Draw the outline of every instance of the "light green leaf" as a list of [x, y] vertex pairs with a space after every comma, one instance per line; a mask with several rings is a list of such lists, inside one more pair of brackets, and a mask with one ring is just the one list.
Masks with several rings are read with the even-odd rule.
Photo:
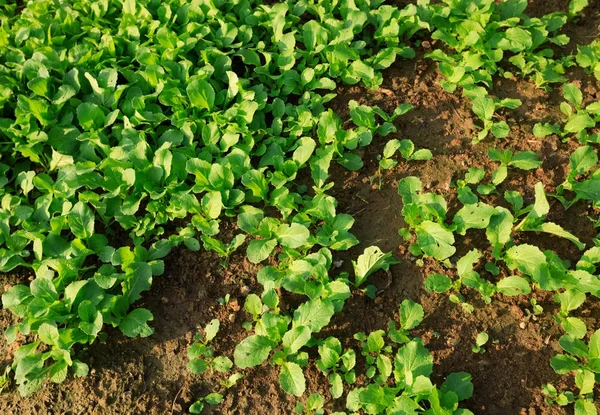
[[82, 239], [90, 238], [94, 233], [94, 225], [95, 221], [94, 214], [90, 207], [85, 202], [76, 202], [68, 216], [69, 227], [75, 236]]
[[328, 324], [335, 312], [333, 304], [329, 301], [322, 300], [317, 298], [317, 299], [310, 300], [300, 305], [294, 312], [292, 327], [306, 326], [313, 332], [317, 333]]
[[268, 337], [260, 335], [252, 335], [241, 341], [236, 347], [234, 351], [234, 359], [235, 365], [242, 369], [259, 365], [267, 359], [271, 351], [273, 346], [271, 341]]
[[257, 264], [268, 258], [271, 253], [277, 244], [277, 240], [273, 239], [255, 239], [250, 242], [247, 249], [247, 256], [249, 261], [253, 263]]
[[281, 366], [279, 378], [280, 385], [285, 392], [297, 396], [302, 396], [305, 390], [306, 384], [305, 378], [302, 369], [298, 364], [291, 362], [284, 362]]
[[531, 276], [535, 275], [536, 271], [544, 264], [546, 263], [546, 257], [537, 246], [525, 244], [514, 246], [507, 251], [505, 255], [505, 260], [510, 270], [517, 269], [527, 275]]
[[400, 323], [403, 329], [410, 330], [416, 327], [420, 324], [423, 319], [424, 315], [423, 309], [421, 305], [416, 303], [411, 300], [406, 299], [401, 303], [400, 310]]
[[360, 286], [370, 275], [377, 271], [382, 269], [387, 271], [390, 265], [396, 264], [397, 262], [391, 253], [383, 253], [377, 246], [372, 246], [365, 249], [363, 253], [358, 257], [357, 261], [352, 261], [354, 268], [356, 286]]
[[84, 130], [89, 130], [98, 129], [103, 128], [105, 120], [105, 116], [101, 108], [96, 105], [95, 103], [85, 102], [78, 105], [76, 110], [79, 123]]
[[155, 330], [146, 323], [153, 320], [153, 314], [148, 310], [143, 308], [139, 308], [132, 311], [123, 318], [119, 325], [120, 330], [128, 337], [149, 337]]
[[453, 255], [456, 251], [456, 249], [453, 245], [455, 240], [452, 232], [447, 230], [437, 223], [429, 221], [423, 221], [415, 230], [419, 246], [425, 254], [439, 260], [445, 259]]
[[593, 167], [598, 163], [598, 157], [596, 152], [593, 147], [589, 146], [581, 146], [576, 149], [570, 156], [570, 175], [573, 176], [582, 174], [586, 172]]
[[310, 234], [309, 230], [304, 225], [297, 223], [293, 223], [289, 225], [285, 224], [281, 225], [278, 230], [277, 234], [279, 241], [282, 246], [288, 247], [293, 249], [298, 248], [306, 244]]
[[284, 334], [282, 341], [283, 346], [285, 351], [290, 354], [296, 354], [300, 348], [307, 344], [311, 337], [312, 333], [310, 329], [306, 326], [297, 326], [294, 327]]
[[566, 100], [573, 104], [577, 107], [581, 107], [583, 96], [581, 91], [578, 86], [572, 83], [568, 83], [563, 85], [563, 95]]
[[186, 90], [191, 106], [199, 108], [203, 108], [209, 111], [213, 110], [215, 98], [215, 92], [213, 88], [209, 82], [203, 79], [195, 79], [187, 85]]
[[427, 290], [439, 293], [443, 293], [449, 290], [452, 286], [452, 280], [448, 277], [441, 274], [436, 273], [429, 275], [425, 282], [425, 286]]
[[498, 291], [506, 295], [510, 296], [514, 296], [522, 294], [529, 294], [531, 291], [530, 282], [524, 278], [517, 276], [510, 276], [500, 280], [497, 284]]

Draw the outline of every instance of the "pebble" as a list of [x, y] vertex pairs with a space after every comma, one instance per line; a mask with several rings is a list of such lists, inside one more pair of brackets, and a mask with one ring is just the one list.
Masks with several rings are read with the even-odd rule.
[[235, 298], [232, 299], [231, 298], [228, 304], [231, 309], [235, 312], [239, 311], [240, 310], [240, 306], [238, 300]]
[[527, 325], [527, 323], [525, 322], [521, 322], [519, 325], [519, 326], [521, 329], [525, 329]]
[[460, 339], [458, 338], [450, 338], [447, 340], [447, 344], [451, 346], [456, 346], [460, 341]]
[[380, 297], [376, 297], [374, 301], [375, 304], [381, 304], [385, 301], [384, 298]]
[[242, 286], [240, 289], [240, 294], [245, 297], [249, 295], [250, 291], [249, 287], [247, 286]]
[[235, 322], [236, 318], [236, 314], [233, 313], [228, 315], [228, 319], [231, 323]]

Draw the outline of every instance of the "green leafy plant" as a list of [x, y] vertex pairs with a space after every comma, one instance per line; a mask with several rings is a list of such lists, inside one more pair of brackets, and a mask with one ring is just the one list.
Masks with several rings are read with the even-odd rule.
[[186, 368], [191, 372], [195, 374], [201, 375], [209, 368], [224, 373], [229, 371], [232, 367], [233, 363], [228, 357], [224, 356], [213, 357], [213, 347], [209, 344], [216, 336], [219, 330], [220, 325], [219, 320], [214, 319], [207, 324], [204, 330], [205, 334], [198, 333], [194, 338], [196, 342], [188, 348], [188, 357], [190, 360]]
[[364, 283], [370, 275], [379, 270], [383, 270], [388, 271], [390, 266], [399, 262], [393, 257], [391, 253], [383, 253], [377, 246], [372, 246], [365, 249], [363, 253], [353, 263], [355, 278], [355, 287], [358, 287]]
[[409, 331], [419, 325], [424, 316], [422, 306], [405, 299], [400, 306], [400, 330], [390, 321], [389, 339], [400, 346], [394, 355], [393, 345], [385, 345], [385, 331], [379, 330], [366, 335], [362, 333], [357, 334], [357, 338], [362, 341], [362, 352], [367, 364], [367, 377], [371, 378], [372, 382], [350, 391], [346, 400], [346, 408], [354, 412], [361, 410], [368, 414], [379, 414], [409, 410], [415, 413], [429, 413], [428, 407], [440, 413], [470, 414], [470, 411], [458, 407], [460, 401], [470, 398], [474, 390], [470, 375], [463, 372], [450, 374], [441, 387], [435, 386], [429, 378], [433, 370], [433, 358], [420, 340], [410, 337]]
[[[376, 134], [386, 135], [395, 130], [392, 121], [411, 107], [403, 104], [390, 116], [379, 109], [350, 103], [355, 128], [343, 129], [340, 118], [326, 107], [338, 82], [375, 88], [382, 82], [381, 72], [399, 57], [413, 57], [414, 51], [403, 42], [424, 27], [416, 6], [379, 8], [379, 2], [339, 5], [234, 3], [186, 4], [173, 0], [156, 3], [148, 0], [62, 3], [34, 0], [16, 14], [15, 7], [2, 7], [0, 46], [0, 273], [24, 266], [36, 275], [31, 285], [14, 285], [3, 294], [3, 307], [14, 312], [20, 320], [5, 333], [12, 343], [20, 333], [28, 337], [13, 361], [21, 394], [31, 393], [46, 380], [63, 381], [69, 368], [80, 377], [89, 371], [85, 363], [73, 358], [78, 349], [106, 335], [105, 325], [117, 326], [128, 337], [152, 335], [152, 312], [132, 306], [164, 270], [163, 258], [176, 246], [214, 251], [225, 260], [248, 239], [246, 253], [250, 262], [261, 263], [271, 256], [278, 266], [261, 273], [261, 279], [314, 300], [327, 298], [326, 311], [341, 309], [340, 299], [350, 294], [346, 284], [329, 278], [330, 250], [347, 249], [359, 242], [350, 232], [353, 217], [336, 212], [337, 201], [327, 193], [334, 184], [327, 179], [333, 161], [355, 171], [363, 164], [356, 149], [368, 145]], [[237, 217], [238, 233], [227, 243], [220, 238], [222, 223]], [[312, 191], [295, 181], [301, 171], [309, 173], [314, 185]], [[285, 362], [283, 372], [298, 372], [294, 362]], [[278, 315], [273, 307], [266, 315]]]
[[351, 348], [342, 352], [342, 346], [339, 340], [334, 337], [329, 337], [322, 342], [319, 346], [318, 351], [320, 358], [316, 363], [317, 366], [324, 374], [329, 376], [330, 391], [333, 398], [337, 399], [343, 394], [343, 382], [350, 384], [355, 383], [356, 375], [354, 370], [356, 363], [356, 353]]
[[562, 137], [564, 142], [573, 134], [582, 144], [591, 143], [596, 143], [600, 140], [598, 133], [590, 134], [588, 130], [595, 127], [596, 123], [600, 120], [600, 102], [595, 102], [583, 107], [583, 95], [579, 87], [576, 84], [570, 83], [563, 86], [563, 96], [566, 101], [560, 104], [560, 108], [565, 117], [563, 120], [564, 126], [547, 123], [539, 123], [534, 126], [533, 133], [538, 137], [544, 137], [551, 134], [557, 134]]
[[597, 413], [594, 403], [594, 397], [593, 393], [598, 373], [600, 369], [598, 365], [600, 357], [600, 332], [596, 331], [591, 336], [587, 344], [578, 338], [570, 335], [564, 335], [559, 340], [559, 344], [566, 354], [558, 354], [551, 359], [550, 364], [557, 373], [562, 375], [569, 374], [573, 374], [576, 386], [579, 390], [578, 394], [568, 391], [563, 391], [559, 393], [551, 383], [544, 386], [544, 392], [547, 396], [548, 403], [555, 402], [563, 407], [574, 402], [575, 414], [580, 415], [594, 414]]
[[476, 337], [475, 344], [472, 345], [472, 349], [473, 353], [482, 353], [486, 352], [484, 347], [487, 343], [489, 339], [489, 335], [485, 332], [480, 332]]
[[600, 79], [600, 41], [595, 40], [588, 45], [578, 46], [578, 52], [576, 56], [576, 61], [579, 66], [594, 74], [597, 79]]
[[295, 414], [314, 415], [323, 415], [324, 413], [323, 407], [324, 403], [324, 399], [322, 395], [316, 393], [310, 395], [307, 399], [306, 403], [298, 402], [295, 408]]
[[213, 392], [197, 400], [189, 409], [189, 413], [194, 414], [201, 414], [204, 409], [206, 404], [211, 405], [216, 405], [220, 404], [223, 400], [223, 395], [219, 394], [220, 393]]

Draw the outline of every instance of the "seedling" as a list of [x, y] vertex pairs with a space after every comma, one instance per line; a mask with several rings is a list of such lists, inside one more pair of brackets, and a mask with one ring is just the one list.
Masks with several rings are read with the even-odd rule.
[[483, 346], [487, 343], [489, 339], [489, 335], [485, 332], [481, 332], [476, 336], [476, 340], [474, 345], [472, 345], [472, 349], [473, 353], [485, 353], [486, 350]]
[[306, 405], [299, 401], [297, 404], [294, 411], [296, 414], [311, 415], [323, 415], [324, 413], [323, 407], [324, 403], [324, 399], [322, 395], [316, 393], [311, 395], [307, 398]]

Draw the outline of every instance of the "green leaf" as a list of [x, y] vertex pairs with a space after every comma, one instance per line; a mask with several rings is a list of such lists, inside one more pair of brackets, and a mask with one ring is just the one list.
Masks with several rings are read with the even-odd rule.
[[186, 366], [187, 370], [194, 374], [200, 375], [204, 373], [208, 368], [209, 366], [208, 362], [203, 359], [199, 358], [197, 358], [190, 360]]
[[432, 292], [443, 293], [449, 290], [452, 286], [452, 280], [448, 277], [441, 274], [435, 273], [428, 276], [425, 282], [425, 286], [427, 290]]
[[273, 239], [255, 239], [250, 242], [247, 249], [247, 256], [249, 261], [255, 264], [257, 264], [268, 258], [271, 253], [277, 244], [277, 240]]
[[400, 323], [403, 329], [410, 330], [416, 327], [420, 324], [423, 319], [424, 315], [423, 309], [421, 305], [416, 303], [411, 300], [406, 299], [401, 303], [400, 310]]
[[580, 12], [586, 7], [589, 5], [588, 0], [571, 0], [568, 7], [569, 14], [573, 16], [574, 15]]
[[581, 250], [585, 249], [585, 244], [580, 241], [577, 237], [560, 226], [552, 222], [547, 222], [540, 225], [538, 229], [543, 232], [555, 235], [566, 239], [572, 242]]
[[[380, 414], [392, 404], [396, 394], [395, 390], [375, 384], [371, 384], [367, 388], [357, 389], [359, 392], [359, 403], [367, 414]], [[349, 394], [348, 401], [351, 398]]]
[[492, 246], [503, 245], [509, 241], [512, 233], [513, 223], [514, 217], [508, 210], [502, 207], [495, 207], [496, 213], [491, 218], [487, 229], [486, 230], [486, 235]]
[[215, 92], [213, 88], [209, 82], [203, 79], [194, 79], [187, 85], [186, 90], [190, 103], [194, 107], [204, 109], [211, 111], [213, 110], [215, 99]]
[[198, 400], [190, 406], [189, 411], [192, 414], [197, 415], [201, 414], [204, 408], [204, 403], [202, 400]]
[[558, 126], [547, 123], [538, 123], [534, 125], [533, 130], [533, 134], [537, 137], [545, 137], [552, 134], [556, 134], [560, 133], [560, 127]]
[[574, 409], [575, 409], [574, 415], [597, 415], [597, 411], [596, 406], [593, 402], [588, 401], [584, 399], [578, 399], [575, 403]]
[[379, 353], [385, 344], [384, 338], [385, 332], [382, 330], [376, 330], [378, 331], [371, 332], [367, 338], [367, 345], [369, 353]]
[[358, 257], [356, 261], [352, 261], [355, 275], [356, 286], [360, 286], [370, 275], [377, 271], [382, 269], [387, 271], [390, 265], [396, 264], [397, 260], [393, 257], [391, 253], [383, 253], [377, 246], [370, 246], [364, 250], [363, 254]]
[[594, 120], [586, 113], [578, 113], [569, 119], [568, 123], [564, 126], [564, 130], [569, 133], [578, 133], [588, 128], [593, 128], [596, 124]]
[[294, 327], [284, 334], [282, 341], [282, 345], [287, 354], [296, 354], [300, 348], [307, 344], [311, 337], [312, 333], [310, 329], [306, 326], [298, 326]]
[[562, 311], [566, 313], [574, 310], [578, 308], [585, 302], [586, 298], [585, 293], [580, 292], [576, 290], [571, 289], [555, 295], [556, 300], [560, 303]]
[[128, 337], [149, 337], [154, 331], [154, 329], [148, 326], [147, 322], [153, 320], [153, 314], [148, 310], [143, 308], [139, 308], [132, 311], [123, 318], [119, 325], [120, 330]]
[[576, 149], [570, 156], [570, 176], [580, 175], [586, 172], [593, 167], [598, 163], [598, 157], [596, 152], [593, 147], [589, 146], [581, 146]]
[[563, 350], [578, 357], [583, 358], [589, 358], [588, 348], [584, 341], [581, 340], [569, 335], [563, 335], [559, 340], [559, 344]]
[[91, 301], [85, 300], [79, 304], [78, 309], [78, 314], [81, 320], [79, 324], [79, 328], [85, 333], [90, 336], [95, 336], [99, 333], [102, 328], [103, 322], [103, 318]]
[[44, 299], [46, 302], [51, 303], [58, 300], [59, 296], [57, 291], [53, 283], [50, 279], [42, 277], [37, 277], [31, 282], [30, 286], [31, 294], [35, 297]]
[[575, 370], [579, 367], [577, 359], [576, 359], [571, 356], [559, 354], [555, 356], [551, 359], [550, 364], [555, 371], [559, 374], [565, 374], [571, 371]]
[[561, 322], [562, 328], [570, 335], [576, 338], [583, 338], [587, 332], [587, 328], [585, 324], [581, 319], [574, 317], [568, 317]]
[[578, 86], [572, 83], [563, 85], [563, 95], [565, 99], [579, 108], [581, 105], [583, 100], [583, 96], [581, 91]]
[[236, 347], [234, 351], [234, 359], [235, 365], [242, 369], [260, 365], [268, 358], [273, 346], [271, 341], [268, 337], [260, 335], [252, 335], [241, 341]]
[[209, 404], [212, 405], [216, 405], [222, 402], [223, 398], [223, 395], [213, 392], [204, 397], [204, 401]]
[[472, 101], [473, 111], [480, 119], [484, 121], [492, 119], [495, 109], [494, 100], [483, 94], [480, 94]]
[[103, 128], [105, 120], [105, 116], [101, 108], [95, 104], [87, 102], [85, 102], [78, 105], [76, 110], [79, 123], [84, 130], [93, 130]]
[[455, 240], [452, 232], [446, 229], [437, 223], [429, 221], [425, 221], [415, 228], [418, 245], [425, 254], [438, 260], [443, 260], [453, 255], [456, 251], [456, 249], [453, 245]]
[[580, 391], [580, 395], [586, 395], [593, 392], [595, 384], [595, 374], [588, 370], [584, 370], [577, 373], [575, 379], [576, 384]]
[[501, 121], [492, 124], [491, 129], [492, 134], [497, 138], [506, 138], [510, 133], [510, 128], [506, 122], [505, 121]]
[[57, 328], [55, 325], [45, 322], [38, 328], [38, 335], [40, 340], [46, 344], [51, 346], [58, 345], [59, 337], [59, 333]]
[[73, 362], [72, 369], [75, 376], [80, 377], [84, 377], [88, 375], [89, 369], [88, 365], [78, 360], [74, 359]]
[[279, 379], [280, 385], [285, 392], [295, 396], [302, 396], [305, 391], [306, 385], [305, 377], [301, 368], [298, 364], [291, 362], [285, 362], [281, 365]]
[[546, 257], [537, 246], [525, 244], [514, 246], [507, 251], [505, 255], [505, 260], [510, 270], [517, 269], [527, 275], [533, 276], [540, 267], [546, 263]]
[[331, 386], [330, 391], [331, 394], [334, 399], [338, 399], [343, 393], [343, 383], [342, 378], [339, 373], [334, 373], [330, 376], [329, 381]]
[[473, 385], [471, 381], [472, 378], [471, 375], [465, 372], [460, 372], [456, 373], [451, 373], [441, 387], [441, 391], [445, 393], [449, 391], [456, 393], [459, 401], [465, 400], [471, 398], [473, 394]]
[[589, 342], [589, 354], [591, 358], [600, 358], [600, 330], [596, 330], [591, 336]]
[[90, 207], [85, 203], [81, 202], [77, 202], [71, 210], [68, 216], [69, 227], [75, 236], [82, 239], [90, 238], [94, 233], [94, 229], [95, 219], [94, 214]]
[[510, 296], [514, 296], [522, 294], [529, 294], [531, 291], [530, 282], [524, 278], [517, 276], [510, 276], [500, 280], [497, 284], [498, 291], [506, 295]]
[[538, 157], [536, 153], [532, 151], [523, 151], [515, 154], [509, 164], [510, 165], [523, 170], [529, 170], [534, 169], [541, 166], [542, 164]]
[[303, 326], [307, 326], [312, 332], [317, 333], [328, 324], [335, 312], [333, 304], [329, 301], [322, 300], [317, 298], [317, 299], [310, 300], [300, 305], [294, 312], [293, 323], [293, 327]]
[[310, 233], [307, 227], [301, 224], [297, 223], [293, 223], [289, 225], [285, 224], [281, 225], [278, 230], [277, 233], [278, 238], [281, 245], [287, 247], [294, 249], [298, 248], [306, 244], [310, 235]]
[[209, 342], [213, 340], [219, 331], [220, 325], [220, 321], [217, 319], [213, 319], [206, 325], [205, 330], [205, 342]]
[[485, 332], [480, 332], [476, 337], [476, 344], [479, 348], [480, 347], [484, 345], [488, 342], [489, 338], [489, 335]]
[[493, 207], [482, 202], [480, 202], [475, 204], [463, 206], [456, 214], [453, 220], [456, 225], [457, 234], [464, 235], [468, 229], [484, 229], [488, 227], [491, 217], [497, 213]]
[[412, 385], [418, 376], [430, 377], [433, 369], [433, 358], [420, 341], [412, 340], [401, 348], [397, 352], [394, 362], [394, 375], [396, 382], [400, 382], [404, 381], [406, 385]]

